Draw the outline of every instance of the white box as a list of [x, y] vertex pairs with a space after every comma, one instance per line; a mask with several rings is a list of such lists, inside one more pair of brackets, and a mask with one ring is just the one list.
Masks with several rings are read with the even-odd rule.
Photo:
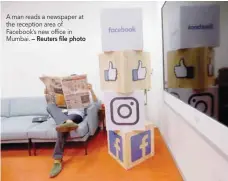
[[105, 51], [113, 51], [134, 50], [143, 50], [143, 42], [142, 13], [142, 9], [140, 8], [133, 8], [129, 9], [103, 9], [101, 12], [101, 28], [102, 46], [102, 50]]
[[134, 91], [133, 93], [127, 94], [121, 94], [114, 92], [110, 91], [108, 92], [104, 92], [104, 100], [106, 111], [106, 122], [107, 130], [120, 130], [124, 132], [128, 131], [139, 130], [144, 130], [145, 120], [145, 116], [144, 95], [144, 91]]
[[180, 9], [178, 11], [179, 16], [174, 16], [176, 20], [172, 21], [173, 25], [171, 28], [170, 37], [170, 44], [171, 50], [183, 49], [186, 48], [209, 47], [216, 47], [220, 45], [220, 6], [212, 4], [210, 5], [197, 5], [180, 6]]

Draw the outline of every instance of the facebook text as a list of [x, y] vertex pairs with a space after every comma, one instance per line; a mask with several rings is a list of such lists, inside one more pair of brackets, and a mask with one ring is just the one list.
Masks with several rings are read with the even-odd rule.
[[130, 28], [126, 28], [121, 26], [121, 28], [113, 28], [109, 27], [108, 31], [110, 32], [108, 33], [117, 33], [132, 32], [136, 32], [136, 30], [134, 26], [133, 26]]
[[201, 24], [197, 25], [189, 25], [188, 28], [190, 30], [201, 30], [199, 29], [203, 30], [207, 30], [212, 29], [214, 28], [212, 23], [204, 25]]

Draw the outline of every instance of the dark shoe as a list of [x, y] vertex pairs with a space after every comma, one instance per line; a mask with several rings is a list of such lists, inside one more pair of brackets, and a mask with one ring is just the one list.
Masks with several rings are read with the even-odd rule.
[[62, 168], [62, 163], [60, 162], [56, 163], [55, 162], [50, 173], [50, 178], [52, 178], [56, 176], [61, 172]]
[[79, 127], [78, 126], [76, 123], [72, 122], [67, 122], [63, 123], [57, 126], [56, 129], [58, 132], [69, 132], [73, 130], [75, 130]]

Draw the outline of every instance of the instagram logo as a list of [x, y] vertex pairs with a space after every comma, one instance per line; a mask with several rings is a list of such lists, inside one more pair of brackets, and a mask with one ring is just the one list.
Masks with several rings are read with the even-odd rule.
[[214, 116], [214, 96], [210, 93], [200, 93], [198, 94], [194, 94], [190, 96], [188, 100], [188, 104], [192, 106], [198, 110], [210, 116]]
[[169, 93], [180, 99], [180, 95], [178, 93], [174, 92], [171, 92]]
[[114, 124], [119, 125], [136, 125], [139, 121], [139, 104], [137, 100], [133, 97], [116, 97], [112, 99], [110, 103], [110, 108], [111, 120]]

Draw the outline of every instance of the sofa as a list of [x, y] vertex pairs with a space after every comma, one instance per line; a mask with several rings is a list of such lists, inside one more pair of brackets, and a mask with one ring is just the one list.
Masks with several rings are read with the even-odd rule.
[[[41, 142], [55, 142], [57, 137], [57, 133], [55, 129], [56, 125], [52, 117], [48, 114], [47, 109], [47, 105], [45, 97], [29, 97], [7, 98], [2, 98], [1, 101], [1, 144], [14, 143], [28, 143], [28, 152], [31, 156], [31, 151], [33, 147], [33, 154], [36, 155], [36, 143]], [[94, 135], [98, 127], [99, 122], [98, 119], [98, 112], [100, 105], [100, 101], [93, 103], [86, 109], [86, 115], [76, 131], [71, 131], [68, 141], [75, 142], [83, 142], [85, 150], [85, 154], [87, 154], [87, 142], [89, 137]], [[48, 120], [41, 123], [33, 123], [32, 121], [34, 117], [38, 117], [41, 116], [47, 116]]]

